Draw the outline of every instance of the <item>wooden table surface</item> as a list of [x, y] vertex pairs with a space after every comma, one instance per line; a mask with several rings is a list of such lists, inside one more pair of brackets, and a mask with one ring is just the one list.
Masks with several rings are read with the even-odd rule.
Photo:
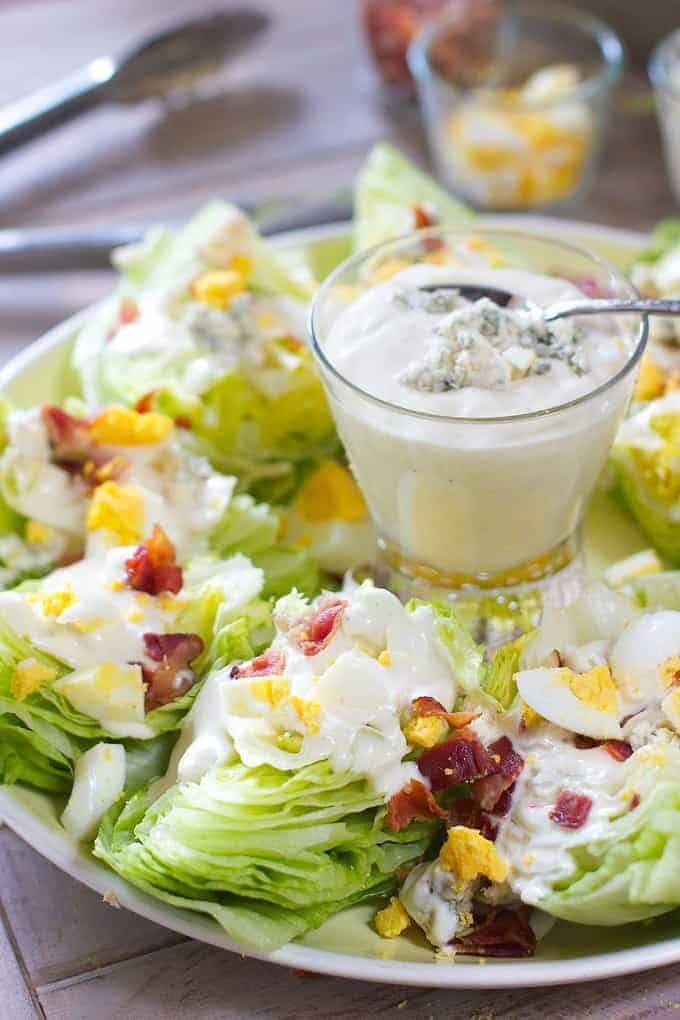
[[[118, 224], [182, 216], [213, 194], [251, 200], [288, 196], [322, 197], [349, 182], [373, 140], [388, 136], [424, 162], [423, 136], [414, 111], [388, 112], [369, 90], [349, 0], [255, 0], [275, 19], [268, 34], [190, 103], [101, 109], [0, 162], [0, 226]], [[287, 1018], [392, 1016], [409, 1020], [454, 1016], [482, 1020], [498, 1017], [677, 1017], [680, 1006], [680, 967], [572, 988], [484, 993], [422, 990], [300, 975], [186, 940], [124, 911], [114, 909], [64, 875], [6, 828], [0, 830], [0, 1019], [13, 1020], [39, 1015], [66, 1020], [120, 1018]], [[0, 5], [0, 102], [7, 102], [152, 27], [216, 5], [220, 0], [114, 0], [23, 2]], [[570, 216], [644, 230], [674, 208], [663, 167], [655, 121], [641, 77], [632, 76], [618, 95], [604, 164], [592, 193]], [[103, 272], [0, 279], [0, 361], [84, 304], [105, 293], [113, 277]]]

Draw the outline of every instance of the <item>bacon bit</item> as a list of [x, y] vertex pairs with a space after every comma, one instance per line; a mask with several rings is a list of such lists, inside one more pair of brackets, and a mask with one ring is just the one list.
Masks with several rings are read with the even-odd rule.
[[134, 410], [140, 414], [153, 412], [156, 390], [150, 390], [139, 397], [134, 406]]
[[77, 471], [86, 461], [94, 461], [93, 445], [89, 436], [89, 420], [76, 418], [56, 406], [45, 405], [41, 410], [41, 418], [46, 429], [55, 462], [69, 470]]
[[505, 815], [511, 806], [511, 792], [523, 768], [524, 760], [514, 749], [512, 743], [508, 737], [504, 736], [490, 745], [487, 749], [493, 760], [498, 759], [496, 773], [479, 779], [473, 783], [472, 794], [483, 810]]
[[279, 339], [278, 344], [291, 353], [296, 353], [301, 350], [305, 346], [304, 342], [291, 334], [287, 334]]
[[411, 711], [412, 717], [437, 717], [444, 718], [452, 729], [459, 729], [468, 726], [470, 722], [479, 717], [480, 713], [470, 712], [448, 712], [441, 703], [431, 697], [424, 696], [411, 700]]
[[118, 320], [120, 325], [128, 324], [135, 321], [139, 315], [139, 309], [137, 303], [131, 299], [125, 299], [121, 301], [119, 308]]
[[462, 782], [469, 782], [497, 772], [498, 767], [481, 743], [470, 730], [464, 729], [458, 731], [449, 739], [424, 752], [417, 760], [419, 771], [429, 779], [433, 790], [440, 790]]
[[347, 604], [346, 600], [331, 597], [331, 599], [322, 604], [313, 618], [302, 623], [297, 638], [298, 645], [306, 656], [312, 656], [317, 654], [329, 644], [340, 624]]
[[270, 648], [262, 654], [253, 659], [249, 664], [232, 667], [231, 674], [232, 678], [243, 677], [278, 676], [283, 674], [285, 667], [285, 657], [283, 653], [275, 649]]
[[448, 809], [447, 827], [459, 825], [478, 830], [481, 835], [493, 842], [496, 838], [498, 830], [497, 826], [489, 814], [481, 809], [478, 803], [470, 797], [459, 797], [452, 802]]
[[574, 746], [578, 749], [590, 749], [601, 746], [602, 742], [601, 740], [597, 740], [584, 735], [576, 734], [573, 739]]
[[640, 796], [636, 791], [631, 798], [629, 809], [631, 811], [638, 807], [640, 803]]
[[193, 428], [193, 423], [189, 417], [185, 415], [180, 415], [174, 418], [174, 422], [177, 427], [188, 431]]
[[526, 907], [520, 907], [514, 910], [502, 907], [492, 909], [478, 928], [468, 935], [455, 939], [455, 945], [458, 952], [465, 955], [474, 955], [486, 957], [530, 957], [535, 953], [536, 939], [528, 920], [528, 911]]
[[195, 683], [195, 674], [189, 667], [190, 663], [200, 655], [205, 647], [200, 635], [189, 633], [160, 634], [145, 633], [143, 637], [146, 654], [158, 666], [150, 667], [142, 663], [143, 677], [146, 685], [145, 696], [145, 710], [150, 711], [173, 701], [187, 692]]
[[138, 546], [132, 556], [125, 561], [125, 568], [129, 586], [135, 590], [144, 592], [151, 595], [157, 595], [164, 591], [176, 594], [181, 590], [183, 582], [182, 568], [175, 561], [175, 549], [162, 528], [156, 523], [153, 527], [151, 536]]
[[611, 739], [605, 741], [603, 747], [606, 752], [613, 758], [618, 761], [626, 761], [633, 753], [633, 749], [629, 743], [622, 740]]
[[438, 222], [436, 215], [427, 210], [423, 205], [418, 204], [412, 207], [414, 223], [414, 229], [421, 229], [436, 226]]
[[586, 821], [591, 810], [592, 802], [590, 797], [570, 791], [562, 791], [559, 795], [554, 808], [550, 811], [549, 818], [563, 828], [574, 829], [581, 828]]
[[[437, 226], [439, 221], [436, 213], [419, 204], [412, 207], [413, 219], [413, 229], [416, 230]], [[423, 246], [425, 250], [431, 252], [440, 250], [444, 247], [444, 243], [440, 238], [433, 237], [423, 240]]]
[[447, 818], [447, 813], [436, 802], [432, 794], [423, 783], [412, 779], [401, 790], [392, 796], [388, 802], [386, 819], [388, 828], [393, 832], [398, 832], [405, 828], [415, 819], [423, 821]]

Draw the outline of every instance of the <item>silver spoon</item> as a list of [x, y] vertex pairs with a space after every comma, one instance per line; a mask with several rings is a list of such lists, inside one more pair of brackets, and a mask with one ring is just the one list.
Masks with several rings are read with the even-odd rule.
[[171, 92], [193, 86], [200, 78], [215, 73], [229, 56], [243, 48], [270, 23], [267, 15], [249, 9], [234, 9], [201, 16], [153, 35], [118, 54], [99, 56], [80, 69], [0, 110], [0, 155], [102, 102], [134, 103], [148, 98], [164, 96]]
[[[649, 300], [639, 299], [597, 298], [599, 299], [568, 299], [540, 307], [541, 317], [547, 322], [571, 316], [580, 315], [603, 314], [617, 312], [672, 316], [680, 314], [680, 299]], [[472, 302], [485, 298], [502, 307], [506, 307], [512, 302], [524, 304], [517, 296], [506, 290], [492, 286], [465, 284], [451, 283], [420, 286], [422, 292], [434, 292], [440, 290], [455, 290], [465, 299]]]

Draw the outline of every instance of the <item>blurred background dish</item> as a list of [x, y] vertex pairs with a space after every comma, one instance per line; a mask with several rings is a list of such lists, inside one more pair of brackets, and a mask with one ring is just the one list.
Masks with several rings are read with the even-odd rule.
[[466, 28], [459, 18], [453, 16], [434, 23], [418, 36], [409, 51], [409, 64], [415, 78], [430, 146], [439, 175], [453, 191], [481, 208], [518, 210], [555, 205], [574, 198], [587, 189], [593, 175], [604, 132], [611, 89], [623, 71], [624, 55], [620, 38], [602, 22], [577, 8], [519, 0], [487, 26], [483, 47], [466, 47]]
[[649, 73], [655, 92], [656, 103], [665, 150], [668, 173], [676, 198], [680, 203], [680, 29], [663, 40], [654, 51], [649, 64]]

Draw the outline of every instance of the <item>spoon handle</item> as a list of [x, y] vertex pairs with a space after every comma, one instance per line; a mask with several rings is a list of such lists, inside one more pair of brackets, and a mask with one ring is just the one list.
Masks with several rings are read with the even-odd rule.
[[544, 321], [551, 321], [569, 316], [578, 315], [600, 314], [613, 312], [638, 313], [669, 316], [680, 315], [680, 300], [676, 299], [655, 300], [635, 299], [589, 299], [581, 301], [568, 301], [556, 302], [544, 310]]
[[115, 66], [111, 58], [98, 58], [70, 75], [22, 98], [0, 110], [0, 156], [48, 130], [61, 124], [94, 105], [100, 100], [102, 91], [115, 72]]

